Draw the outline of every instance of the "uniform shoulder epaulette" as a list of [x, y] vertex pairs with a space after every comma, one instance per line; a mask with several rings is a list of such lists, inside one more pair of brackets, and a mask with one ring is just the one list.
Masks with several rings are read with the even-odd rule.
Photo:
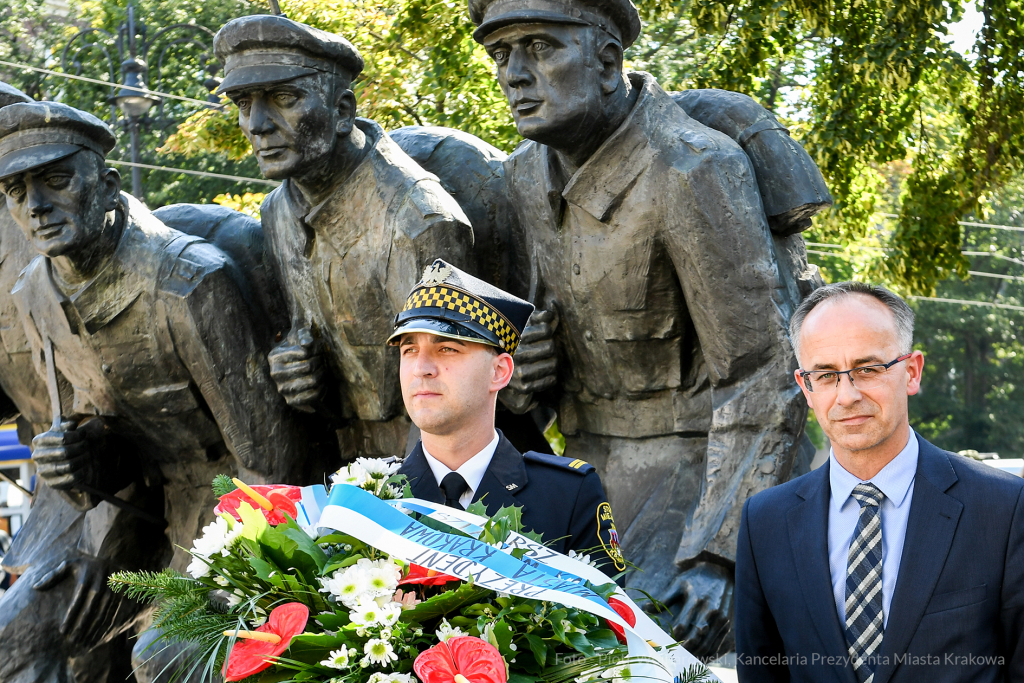
[[581, 475], [585, 475], [595, 470], [594, 466], [582, 460], [550, 454], [530, 451], [523, 454], [524, 459], [531, 462], [539, 463], [574, 472]]
[[165, 257], [170, 261], [169, 270], [160, 284], [160, 290], [182, 297], [188, 297], [204, 279], [214, 272], [224, 269], [226, 265], [226, 258], [219, 249], [195, 236], [183, 236], [165, 248]]

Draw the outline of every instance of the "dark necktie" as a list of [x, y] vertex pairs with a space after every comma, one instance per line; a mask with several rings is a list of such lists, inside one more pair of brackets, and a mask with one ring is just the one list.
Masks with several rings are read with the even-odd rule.
[[441, 491], [445, 496], [445, 505], [460, 510], [464, 510], [463, 506], [460, 504], [459, 499], [469, 488], [468, 484], [462, 476], [456, 472], [451, 472], [445, 476], [441, 482], [439, 487]]
[[853, 665], [859, 683], [872, 683], [876, 664], [875, 659], [883, 638], [882, 581], [882, 532], [880, 507], [885, 495], [871, 483], [863, 483], [856, 486], [852, 494], [861, 506], [855, 537], [852, 541], [848, 558], [848, 572], [846, 586], [846, 636]]

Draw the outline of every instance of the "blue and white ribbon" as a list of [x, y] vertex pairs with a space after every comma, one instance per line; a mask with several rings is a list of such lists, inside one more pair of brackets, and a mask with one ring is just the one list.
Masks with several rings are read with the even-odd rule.
[[[416, 512], [441, 522], [472, 536], [478, 536], [487, 518], [417, 499], [385, 501], [353, 485], [341, 484], [332, 487], [329, 498], [322, 486], [306, 487], [317, 491], [303, 492], [299, 524], [309, 531], [335, 530], [349, 535], [396, 558], [465, 580], [495, 591], [532, 599], [554, 602], [592, 613], [622, 627], [626, 636], [629, 655], [641, 659], [630, 663], [631, 676], [669, 683], [698, 660], [679, 645], [658, 655], [650, 645], [668, 646], [675, 643], [620, 588], [615, 596], [631, 608], [638, 622], [632, 627], [586, 584], [606, 584], [610, 579], [599, 570], [581, 561], [556, 552], [520, 534], [512, 533], [501, 548], [495, 547], [474, 538], [438, 531], [411, 518], [404, 512]], [[527, 551], [523, 560], [516, 559], [510, 553], [519, 547]]]

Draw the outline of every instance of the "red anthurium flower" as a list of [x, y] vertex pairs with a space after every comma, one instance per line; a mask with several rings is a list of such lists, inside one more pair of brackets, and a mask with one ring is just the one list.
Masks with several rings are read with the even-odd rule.
[[244, 501], [257, 510], [261, 510], [267, 520], [268, 524], [276, 526], [285, 522], [284, 512], [294, 520], [297, 514], [296, 502], [301, 501], [301, 488], [294, 486], [269, 486], [258, 485], [249, 487], [273, 505], [273, 509], [267, 510], [261, 502], [254, 499], [241, 489], [237, 489], [221, 497], [219, 503], [215, 509], [215, 514], [227, 513], [233, 516], [237, 521], [242, 521], [237, 511], [240, 504]]
[[429, 586], [436, 586], [459, 580], [458, 578], [431, 570], [419, 565], [411, 564], [408, 573], [399, 581], [399, 585], [415, 584]]
[[[608, 599], [609, 606], [616, 612], [632, 627], [636, 625], [636, 617], [631, 608], [623, 602], [613, 597]], [[619, 625], [609, 621], [608, 626], [615, 634], [617, 639], [622, 643], [626, 643], [625, 630]]]
[[507, 671], [505, 663], [498, 650], [491, 644], [479, 638], [470, 636], [462, 636], [443, 641], [420, 654], [414, 662], [414, 671], [422, 683], [479, 683], [507, 683]]
[[265, 624], [257, 628], [255, 632], [236, 632], [237, 639], [227, 659], [224, 674], [226, 681], [239, 681], [267, 669], [274, 663], [272, 658], [279, 656], [288, 648], [293, 637], [303, 632], [309, 617], [309, 609], [301, 603], [287, 603], [272, 610]]

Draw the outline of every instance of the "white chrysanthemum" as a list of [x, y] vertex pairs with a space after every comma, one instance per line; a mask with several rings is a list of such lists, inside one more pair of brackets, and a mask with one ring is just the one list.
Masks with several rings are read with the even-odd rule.
[[365, 567], [358, 564], [334, 572], [330, 577], [320, 580], [324, 587], [320, 592], [328, 592], [350, 609], [363, 600], [370, 596], [373, 592], [370, 583], [370, 577]]
[[466, 636], [468, 634], [460, 629], [461, 628], [451, 626], [446, 619], [442, 619], [436, 632], [436, 635], [439, 641], [445, 642], [452, 638]]
[[365, 656], [362, 660], [369, 665], [382, 666], [390, 665], [391, 662], [397, 661], [398, 657], [393, 648], [390, 642], [382, 639], [375, 638], [367, 641], [364, 647], [364, 652]]
[[383, 459], [365, 458], [357, 458], [354, 464], [362, 469], [373, 479], [384, 479], [398, 472], [401, 466], [401, 462], [387, 462]]
[[388, 559], [371, 561], [364, 558], [359, 560], [356, 566], [362, 565], [367, 573], [370, 587], [374, 597], [392, 596], [396, 589], [401, 578], [401, 571], [398, 565]]
[[229, 556], [231, 547], [240, 539], [243, 528], [241, 523], [225, 516], [218, 516], [213, 523], [204, 527], [202, 537], [194, 540], [191, 552], [193, 559], [188, 568], [188, 572], [195, 578], [201, 578], [209, 574], [209, 563], [201, 560], [209, 560], [216, 555]]
[[194, 556], [187, 568], [187, 571], [193, 578], [198, 579], [206, 577], [209, 573], [210, 569], [208, 563], [201, 558]]
[[612, 683], [627, 683], [631, 677], [630, 669], [628, 665], [621, 665], [612, 667], [600, 673], [603, 679], [612, 679]]
[[349, 484], [361, 487], [364, 484], [370, 479], [369, 475], [365, 469], [359, 465], [358, 461], [340, 469], [330, 477], [333, 485], [344, 484]]
[[415, 680], [411, 674], [394, 673], [390, 673], [388, 676], [389, 683], [416, 683]]
[[598, 566], [596, 561], [591, 559], [591, 556], [588, 554], [580, 554], [570, 549], [567, 557], [578, 560], [592, 567], [596, 567]]
[[343, 645], [341, 649], [331, 651], [328, 659], [323, 660], [319, 663], [324, 666], [340, 670], [348, 668], [351, 660], [356, 654], [355, 650]]
[[401, 614], [401, 605], [397, 603], [391, 603], [381, 606], [374, 600], [362, 600], [350, 612], [350, 619], [352, 623], [360, 627], [382, 626], [387, 627], [396, 624]]

